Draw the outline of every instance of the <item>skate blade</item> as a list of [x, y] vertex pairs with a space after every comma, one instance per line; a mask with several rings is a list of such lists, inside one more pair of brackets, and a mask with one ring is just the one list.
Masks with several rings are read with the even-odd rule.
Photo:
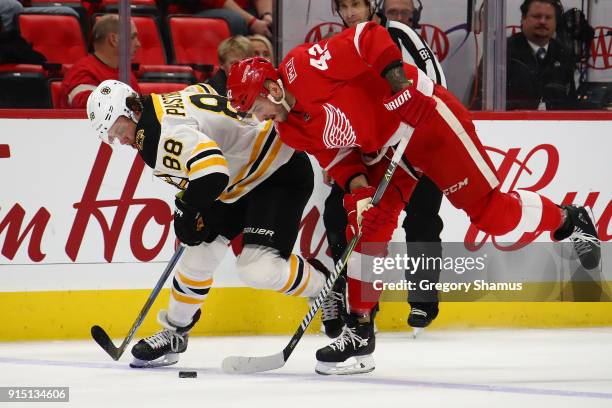
[[[367, 356], [360, 356], [349, 358], [347, 361], [339, 363], [322, 362], [318, 361], [314, 371], [321, 375], [344, 375], [363, 374], [371, 372], [375, 369], [375, 363], [372, 354]], [[345, 365], [349, 360], [355, 360], [355, 362], [351, 364]]]
[[153, 368], [167, 366], [172, 365], [177, 363], [179, 359], [179, 353], [170, 353], [157, 359], [148, 361], [135, 358], [133, 360], [130, 364], [130, 368]]
[[415, 339], [420, 336], [421, 336], [424, 330], [424, 328], [422, 328], [414, 327], [412, 333], [412, 338]]

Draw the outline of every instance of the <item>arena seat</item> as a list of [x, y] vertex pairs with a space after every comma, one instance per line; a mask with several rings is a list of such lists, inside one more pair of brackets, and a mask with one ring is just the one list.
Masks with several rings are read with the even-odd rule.
[[52, 105], [53, 108], [58, 109], [60, 108], [60, 100], [61, 87], [62, 81], [54, 80], [53, 80], [49, 82], [49, 85]]
[[37, 14], [31, 14], [26, 12], [19, 15], [19, 28], [22, 36], [29, 42], [30, 42], [35, 50], [41, 52], [47, 59], [49, 63], [70, 64], [74, 63], [87, 55], [87, 50], [79, 22], [77, 18], [71, 15]]
[[172, 47], [175, 63], [180, 64], [189, 64], [195, 67], [198, 71], [210, 73], [218, 66], [217, 50], [219, 43], [230, 36], [229, 28], [225, 20], [188, 16], [170, 15], [168, 19]]
[[51, 104], [49, 90], [46, 73], [43, 67], [39, 65], [21, 64], [2, 64], [0, 67], [0, 91], [0, 108], [49, 108]]
[[151, 16], [133, 16], [132, 18], [137, 28], [139, 41], [141, 45], [133, 60], [133, 63], [155, 65], [163, 65], [167, 63], [165, 52], [159, 29], [155, 18]]
[[[159, 9], [157, 5], [156, 0], [130, 0], [130, 7], [131, 13], [142, 15], [159, 15]], [[105, 12], [117, 12], [119, 7], [119, 0], [101, 0], [101, 10]]]
[[147, 95], [153, 93], [167, 93], [182, 90], [188, 86], [188, 84], [182, 83], [158, 82], [139, 82], [139, 86], [143, 95]]
[[[35, 7], [44, 7], [48, 10], [58, 6], [62, 6], [69, 7], [75, 11], [76, 11], [79, 16], [80, 23], [82, 30], [84, 36], [87, 37], [88, 29], [89, 29], [88, 22], [88, 14], [87, 10], [81, 1], [75, 0], [31, 0], [30, 6]], [[47, 14], [53, 14], [51, 11]], [[35, 12], [40, 13], [40, 10]]]

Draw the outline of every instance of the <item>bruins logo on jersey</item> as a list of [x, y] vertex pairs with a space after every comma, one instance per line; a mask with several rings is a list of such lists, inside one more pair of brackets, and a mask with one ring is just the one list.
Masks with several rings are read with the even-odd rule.
[[143, 150], [145, 135], [144, 129], [141, 129], [137, 131], [134, 145], [137, 149], [137, 150], [141, 151]]

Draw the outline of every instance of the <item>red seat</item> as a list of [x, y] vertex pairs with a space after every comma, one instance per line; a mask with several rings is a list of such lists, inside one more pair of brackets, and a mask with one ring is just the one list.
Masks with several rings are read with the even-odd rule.
[[217, 50], [219, 43], [230, 36], [230, 32], [227, 23], [223, 20], [197, 17], [179, 16], [169, 16], [168, 20], [172, 42], [175, 62], [179, 64], [188, 64], [207, 65], [211, 71], [214, 66], [218, 66]]
[[139, 82], [139, 86], [141, 90], [142, 94], [147, 95], [153, 93], [166, 93], [178, 91], [182, 90], [188, 86], [188, 84], [182, 83], [158, 82]]
[[[130, 6], [131, 12], [139, 14], [146, 14], [157, 15], [159, 14], [159, 10], [157, 6], [156, 0], [130, 0]], [[101, 10], [107, 12], [117, 12], [119, 4], [119, 0], [101, 0], [100, 4], [101, 6]]]
[[191, 84], [196, 82], [196, 76], [193, 69], [189, 66], [175, 65], [140, 65], [136, 73], [137, 76], [140, 80], [148, 82], [179, 82]]
[[60, 99], [61, 87], [62, 81], [50, 81], [49, 85], [50, 87], [51, 99], [52, 103], [52, 107], [56, 109], [60, 108]]
[[154, 65], [163, 65], [167, 63], [167, 61], [161, 37], [155, 18], [148, 16], [133, 16], [132, 19], [136, 26], [138, 33], [138, 38], [141, 45], [136, 54], [133, 60], [134, 63]]
[[32, 44], [34, 49], [42, 53], [50, 63], [69, 64], [74, 63], [87, 55], [87, 51], [79, 23], [76, 17], [65, 15], [41, 14], [30, 14], [24, 13], [19, 15], [19, 28], [22, 35], [26, 40]]

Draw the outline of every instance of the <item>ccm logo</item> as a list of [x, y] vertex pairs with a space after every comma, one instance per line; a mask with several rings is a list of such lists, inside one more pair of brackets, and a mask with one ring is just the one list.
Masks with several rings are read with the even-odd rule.
[[464, 180], [460, 181], [454, 185], [442, 191], [445, 196], [455, 193], [464, 187], [467, 186], [469, 181], [467, 177]]
[[411, 96], [410, 91], [407, 89], [403, 92], [393, 100], [389, 102], [384, 104], [387, 110], [391, 110], [390, 111], [398, 109], [398, 108], [411, 98]]
[[273, 237], [274, 233], [274, 231], [261, 228], [246, 227], [243, 231], [246, 234], [250, 233], [251, 234], [263, 235], [266, 236]]

